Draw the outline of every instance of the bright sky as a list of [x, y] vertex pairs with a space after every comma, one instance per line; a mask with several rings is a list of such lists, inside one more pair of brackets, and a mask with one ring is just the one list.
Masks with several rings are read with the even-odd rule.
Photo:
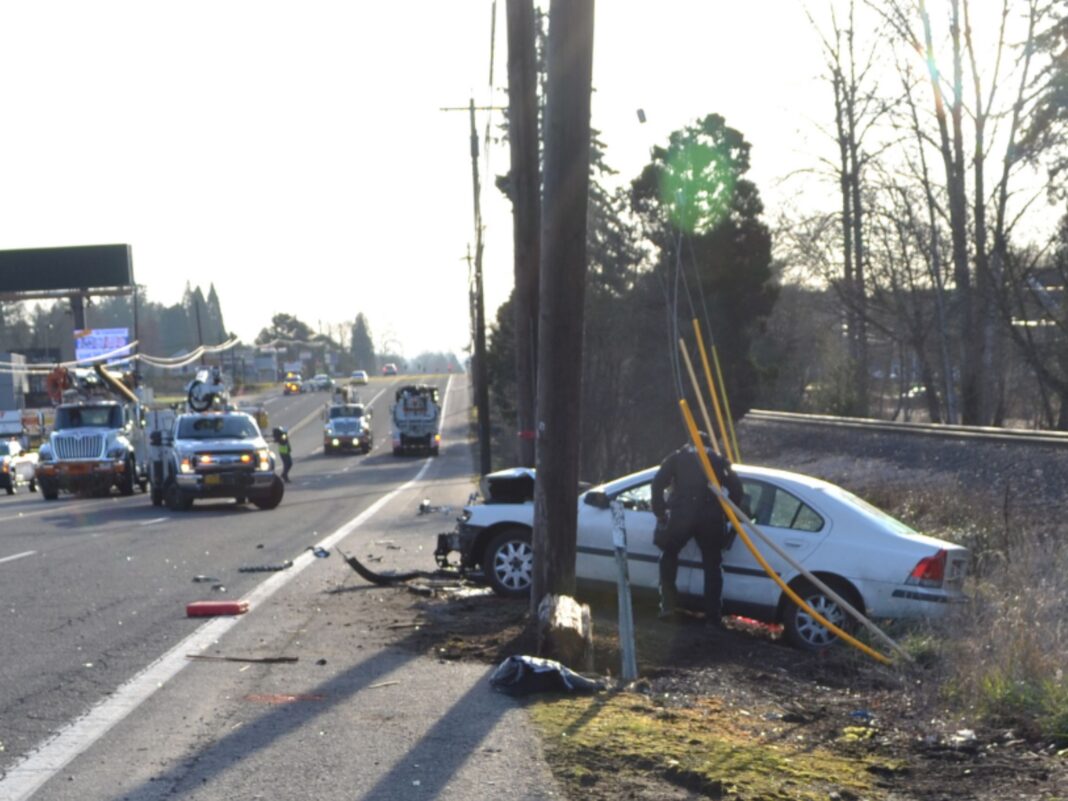
[[[376, 3], [341, 0], [93, 0], [0, 0], [0, 249], [110, 243], [132, 245], [136, 277], [156, 302], [175, 303], [187, 282], [218, 288], [228, 328], [250, 341], [276, 311], [294, 314], [315, 328], [349, 322], [363, 311], [378, 346], [395, 346], [411, 358], [423, 350], [463, 350], [468, 340], [467, 266], [463, 259], [473, 234], [468, 114], [440, 110], [441, 106], [506, 104], [505, 2], [498, 2], [497, 93], [487, 92], [491, 0], [416, 0]], [[710, 112], [721, 113], [753, 143], [752, 175], [772, 210], [800, 190], [796, 182], [778, 182], [826, 146], [811, 122], [830, 111], [818, 45], [797, 1], [788, 0], [663, 0], [650, 4], [601, 0], [596, 7], [593, 122], [607, 145], [607, 160], [629, 181], [671, 132]], [[507, 148], [491, 149], [482, 200], [487, 229], [485, 269], [489, 321], [512, 285], [511, 207], [493, 186], [492, 176], [508, 170]]]

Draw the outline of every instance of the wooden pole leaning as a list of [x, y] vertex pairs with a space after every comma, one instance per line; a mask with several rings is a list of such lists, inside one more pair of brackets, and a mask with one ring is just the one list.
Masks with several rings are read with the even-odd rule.
[[716, 384], [713, 379], [707, 354], [698, 320], [694, 317], [692, 324], [702, 361], [708, 387], [712, 399], [721, 437], [724, 441], [724, 449], [727, 457], [732, 463], [738, 460], [736, 448], [732, 446], [724, 420], [723, 414], [717, 393]]
[[693, 386], [693, 388], [705, 422], [706, 429], [709, 435], [714, 451], [719, 455], [723, 455], [723, 450], [721, 450], [717, 437], [711, 423], [690, 358], [686, 350], [685, 343], [681, 337], [678, 342], [680, 350]]
[[[806, 611], [817, 621], [844, 641], [882, 664], [892, 665], [891, 659], [856, 639], [811, 608], [792, 588], [787, 585], [755, 546], [731, 504], [722, 504], [725, 513], [746, 546], [765, 572], [795, 604]], [[682, 398], [679, 402], [694, 446], [707, 478], [712, 487], [717, 491], [717, 497], [722, 498], [723, 489], [702, 445], [694, 419], [686, 400]]]

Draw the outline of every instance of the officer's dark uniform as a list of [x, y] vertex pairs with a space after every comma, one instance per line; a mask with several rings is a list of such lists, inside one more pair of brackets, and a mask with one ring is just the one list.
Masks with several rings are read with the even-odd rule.
[[[706, 623], [720, 626], [722, 583], [722, 550], [726, 543], [726, 518], [718, 501], [710, 488], [699, 458], [692, 445], [686, 445], [669, 455], [661, 465], [652, 483], [652, 507], [660, 526], [666, 525], [666, 531], [656, 539], [662, 552], [659, 560], [661, 617], [674, 613], [677, 597], [676, 581], [678, 566], [678, 554], [691, 538], [695, 539], [702, 554]], [[705, 447], [711, 464], [721, 485], [735, 504], [742, 505], [743, 492], [740, 481], [727, 460]], [[671, 493], [665, 504], [664, 491], [670, 487]]]
[[288, 434], [284, 428], [275, 428], [272, 433], [275, 441], [278, 445], [278, 450], [283, 466], [283, 470], [281, 476], [285, 482], [289, 482], [288, 475], [292, 465], [291, 447], [288, 438]]

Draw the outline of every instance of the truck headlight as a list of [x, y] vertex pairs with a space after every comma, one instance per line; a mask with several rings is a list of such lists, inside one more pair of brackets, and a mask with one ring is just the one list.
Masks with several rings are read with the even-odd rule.
[[258, 464], [258, 470], [263, 471], [271, 470], [270, 453], [269, 449], [259, 449], [256, 453]]
[[179, 471], [184, 474], [189, 474], [194, 472], [192, 461], [189, 457], [184, 457], [180, 460], [179, 467]]

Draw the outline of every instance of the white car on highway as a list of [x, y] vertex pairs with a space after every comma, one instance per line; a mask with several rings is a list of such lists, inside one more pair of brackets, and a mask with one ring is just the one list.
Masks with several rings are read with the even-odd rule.
[[[752, 521], [784, 551], [860, 610], [879, 620], [939, 617], [950, 604], [964, 600], [962, 587], [969, 564], [969, 551], [961, 546], [920, 533], [835, 484], [793, 472], [738, 464], [734, 468], [742, 482]], [[481, 566], [491, 587], [502, 595], [522, 596], [529, 592], [532, 565], [533, 469], [514, 468], [485, 476], [483, 486], [485, 502], [465, 506], [456, 531], [440, 535], [436, 557], [444, 564], [451, 552], [458, 551], [465, 569]], [[657, 590], [659, 550], [651, 542], [656, 522], [651, 510], [651, 484], [657, 468], [650, 468], [586, 490], [579, 495], [576, 576], [583, 583], [612, 584], [616, 581], [610, 501], [623, 502], [630, 581], [635, 588]], [[790, 601], [759, 564], [738, 536], [724, 552], [723, 611], [783, 625], [786, 637], [799, 648], [820, 649], [838, 638]], [[787, 562], [755, 539], [757, 546], [779, 576], [818, 612], [836, 625], [849, 624], [846, 612]], [[677, 582], [681, 595], [698, 601], [704, 589], [700, 553], [692, 540], [681, 552]]]

